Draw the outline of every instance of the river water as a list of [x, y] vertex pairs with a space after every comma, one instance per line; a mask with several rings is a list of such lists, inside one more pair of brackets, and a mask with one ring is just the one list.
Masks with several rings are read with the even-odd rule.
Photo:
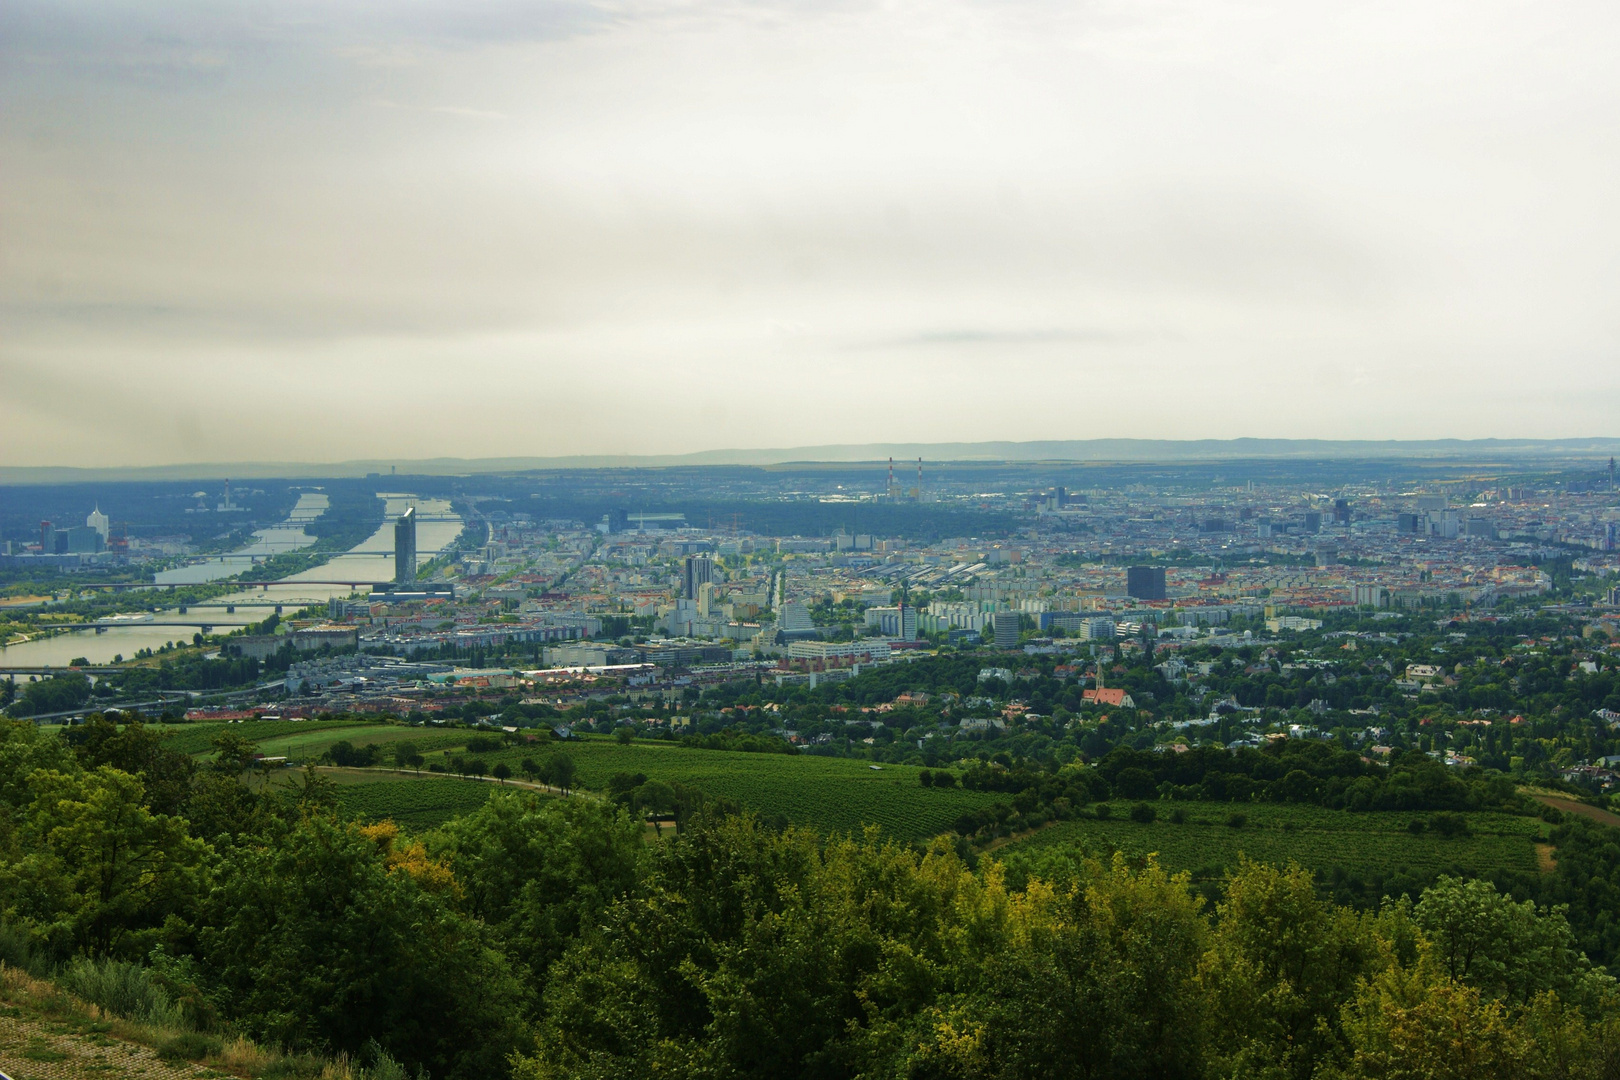
[[[287, 616], [300, 608], [367, 589], [367, 585], [327, 584], [323, 582], [386, 583], [394, 577], [393, 550], [393, 521], [410, 506], [418, 508], [417, 547], [419, 564], [428, 561], [455, 541], [463, 525], [446, 500], [418, 498], [407, 494], [379, 493], [386, 501], [385, 522], [370, 538], [324, 564], [265, 587], [249, 588], [208, 602], [212, 605], [237, 605], [233, 613], [221, 606], [193, 607], [183, 614], [173, 607], [154, 614], [150, 623], [139, 622], [75, 632], [0, 648], [0, 668], [68, 666], [75, 657], [95, 663], [112, 663], [117, 656], [130, 657], [143, 648], [157, 649], [170, 642], [189, 641], [201, 626], [153, 625], [177, 622], [206, 622], [217, 633], [264, 620], [281, 603]], [[296, 521], [290, 516], [286, 522], [258, 533], [251, 548], [221, 558], [253, 558], [245, 553], [268, 543], [295, 543], [290, 533], [302, 534], [312, 515]], [[304, 496], [292, 515], [311, 510]], [[223, 563], [211, 562], [198, 565], [210, 569]], [[309, 546], [301, 542], [277, 551]], [[223, 575], [217, 574], [196, 581], [214, 580]], [[249, 569], [244, 565], [230, 574]]]
[[157, 584], [199, 584], [237, 575], [250, 570], [254, 564], [272, 556], [312, 546], [317, 540], [305, 531], [305, 527], [325, 512], [329, 504], [328, 496], [318, 492], [301, 493], [297, 503], [284, 522], [254, 532], [255, 541], [246, 547], [224, 555], [204, 557], [155, 575]]

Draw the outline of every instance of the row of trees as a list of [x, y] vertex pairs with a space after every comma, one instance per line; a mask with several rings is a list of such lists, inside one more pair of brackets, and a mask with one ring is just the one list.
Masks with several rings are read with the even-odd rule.
[[[1215, 906], [1153, 863], [1049, 853], [1011, 877], [992, 859], [970, 866], [946, 837], [917, 848], [866, 836], [831, 838], [769, 822], [638, 776], [616, 777], [606, 801], [497, 793], [480, 810], [420, 837], [338, 818], [330, 785], [316, 778], [256, 792], [238, 782], [254, 748], [227, 731], [206, 767], [170, 751], [141, 726], [97, 720], [69, 742], [20, 723], [0, 726], [0, 916], [38, 950], [62, 959], [83, 953], [146, 959], [199, 1025], [231, 1027], [288, 1046], [357, 1053], [370, 1044], [435, 1077], [1220, 1077], [1602, 1077], [1620, 1064], [1620, 991], [1585, 959], [1562, 911], [1514, 901], [1486, 883], [1443, 879], [1419, 900], [1358, 912], [1323, 901], [1308, 871], [1245, 863], [1230, 877]], [[680, 814], [679, 836], [651, 845], [629, 809]], [[1612, 871], [1602, 840], [1586, 856], [1593, 884]]]

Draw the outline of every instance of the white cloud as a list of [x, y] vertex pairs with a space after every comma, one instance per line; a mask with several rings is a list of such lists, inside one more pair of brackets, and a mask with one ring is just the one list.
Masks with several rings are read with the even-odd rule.
[[[8, 388], [0, 446], [10, 464], [699, 450], [714, 446], [1127, 435], [1512, 436], [1609, 433], [1620, 392], [1616, 319], [1617, 41], [1620, 13], [1598, 4], [1069, 4], [892, 3], [784, 4], [15, 5], [0, 17], [0, 369]], [[88, 437], [58, 407], [63, 384], [98, 430]]]

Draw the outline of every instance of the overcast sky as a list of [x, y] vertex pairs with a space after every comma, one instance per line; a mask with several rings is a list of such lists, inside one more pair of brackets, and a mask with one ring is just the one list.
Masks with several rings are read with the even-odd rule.
[[0, 456], [8, 465], [674, 452], [843, 442], [1085, 438], [1594, 436], [1620, 433], [1620, 4], [1608, 3], [990, 2], [573, 3], [393, 0], [372, 3], [0, 1]]

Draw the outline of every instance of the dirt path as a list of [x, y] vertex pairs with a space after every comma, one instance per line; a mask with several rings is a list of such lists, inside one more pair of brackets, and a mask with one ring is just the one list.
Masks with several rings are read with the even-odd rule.
[[1544, 874], [1549, 874], [1556, 871], [1556, 859], [1554, 846], [1549, 843], [1536, 843], [1535, 848], [1537, 865], [1540, 872]]
[[1620, 827], [1620, 815], [1598, 808], [1590, 806], [1568, 797], [1530, 792], [1533, 798], [1546, 805], [1564, 812], [1583, 816], [1606, 826]]
[[319, 772], [327, 772], [361, 776], [367, 776], [382, 773], [417, 779], [444, 779], [493, 784], [503, 787], [525, 789], [567, 797], [582, 795], [586, 797], [598, 797], [589, 792], [583, 792], [578, 789], [564, 790], [541, 783], [509, 778], [503, 780], [489, 776], [464, 775], [388, 767], [367, 767], [363, 768], [332, 766], [312, 766]]
[[1059, 820], [1051, 820], [1038, 827], [998, 838], [980, 850], [981, 854], [990, 852], [1014, 842], [1028, 838], [1045, 829], [1053, 827], [1061, 823]]

